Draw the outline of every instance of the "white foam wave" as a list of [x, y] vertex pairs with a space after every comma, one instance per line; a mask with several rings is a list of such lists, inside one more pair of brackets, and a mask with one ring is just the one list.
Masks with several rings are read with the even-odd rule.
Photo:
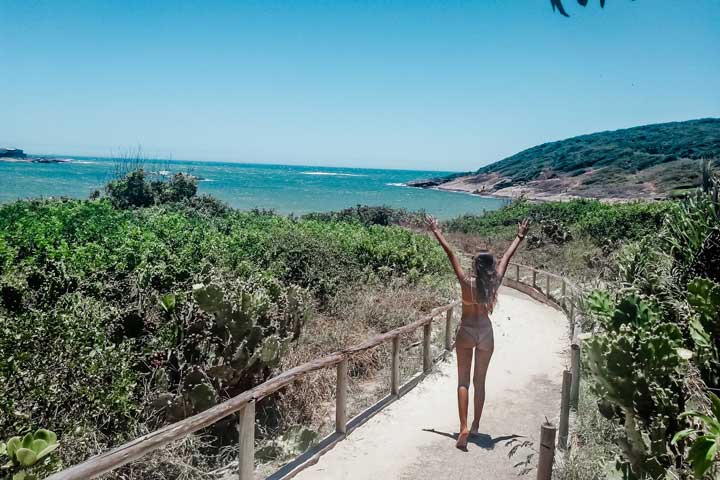
[[405, 187], [408, 185], [404, 183], [387, 183], [384, 185], [388, 186], [401, 187]]
[[358, 174], [343, 173], [333, 172], [311, 171], [307, 171], [305, 172], [300, 172], [301, 174], [306, 175], [311, 175], [334, 176], [357, 177], [364, 177], [368, 175]]

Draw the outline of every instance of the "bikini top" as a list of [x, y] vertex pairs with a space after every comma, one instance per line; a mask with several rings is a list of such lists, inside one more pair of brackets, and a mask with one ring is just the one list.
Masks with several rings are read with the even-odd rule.
[[466, 277], [466, 282], [470, 285], [471, 299], [470, 301], [466, 301], [461, 295], [461, 301], [463, 305], [475, 305], [479, 303], [476, 300], [476, 279], [473, 277]]
[[462, 306], [463, 304], [468, 306], [475, 305], [479, 305], [484, 306], [489, 315], [493, 310], [492, 306], [488, 306], [485, 304], [478, 302], [476, 298], [477, 289], [476, 282], [476, 278], [472, 277], [466, 277], [466, 280], [469, 285], [470, 290], [471, 294], [471, 299], [472, 300], [468, 301], [461, 297]]

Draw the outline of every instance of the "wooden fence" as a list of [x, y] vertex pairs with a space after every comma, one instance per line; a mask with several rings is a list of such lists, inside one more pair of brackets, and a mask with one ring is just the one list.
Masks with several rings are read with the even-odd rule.
[[[312, 372], [328, 368], [336, 368], [336, 385], [335, 432], [323, 440], [314, 448], [272, 475], [272, 479], [289, 478], [311, 464], [374, 414], [415, 386], [432, 368], [437, 359], [432, 356], [431, 342], [432, 324], [435, 319], [444, 315], [444, 345], [446, 352], [452, 348], [454, 331], [452, 319], [454, 310], [461, 302], [456, 301], [435, 309], [421, 319], [372, 338], [360, 344], [311, 361], [286, 371], [257, 386], [200, 413], [162, 428], [51, 476], [47, 480], [85, 480], [109, 472], [234, 414], [238, 414], [239, 453], [237, 471], [240, 480], [254, 479], [255, 457], [255, 406], [257, 402]], [[570, 321], [570, 335], [573, 340], [572, 370], [565, 375], [563, 394], [563, 406], [568, 396], [568, 405], [576, 407], [579, 377], [579, 344], [577, 340], [580, 329], [576, 314], [581, 311], [582, 293], [577, 286], [560, 276], [512, 262], [503, 284], [565, 311]], [[392, 357], [390, 391], [388, 396], [352, 420], [347, 418], [348, 361], [359, 353], [379, 346], [387, 342], [392, 342]], [[400, 363], [400, 336], [413, 333], [423, 327], [423, 372], [401, 386]], [[551, 472], [554, 450], [555, 428], [551, 425], [543, 425], [538, 479], [550, 479], [541, 471]], [[560, 420], [560, 441], [557, 446], [564, 450], [563, 431], [567, 437], [567, 408], [563, 408]]]
[[[239, 417], [238, 427], [239, 441], [238, 474], [241, 480], [250, 480], [254, 478], [254, 465], [255, 403], [308, 374], [317, 370], [335, 367], [337, 372], [336, 385], [335, 433], [320, 442], [313, 455], [306, 455], [283, 470], [276, 478], [289, 478], [310, 464], [340, 441], [353, 429], [365, 422], [369, 417], [416, 385], [432, 368], [437, 359], [433, 358], [431, 347], [432, 322], [444, 314], [444, 344], [446, 352], [452, 348], [454, 330], [452, 324], [453, 309], [461, 302], [456, 301], [435, 309], [421, 319], [372, 338], [360, 344], [311, 361], [281, 373], [261, 384], [207, 410], [162, 428], [51, 476], [46, 480], [83, 480], [97, 477], [143, 457], [151, 452], [237, 413]], [[361, 352], [380, 346], [387, 342], [392, 342], [391, 386], [389, 396], [354, 419], [347, 420], [348, 361]], [[412, 333], [423, 327], [423, 372], [401, 387], [400, 362], [400, 337]]]

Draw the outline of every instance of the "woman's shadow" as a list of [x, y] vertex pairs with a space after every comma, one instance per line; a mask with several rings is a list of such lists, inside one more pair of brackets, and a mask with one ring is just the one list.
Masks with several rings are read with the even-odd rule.
[[[471, 443], [481, 448], [490, 450], [494, 449], [495, 445], [500, 442], [521, 437], [520, 435], [513, 434], [496, 437], [494, 438], [487, 434], [483, 433], [477, 433], [469, 435], [468, 443]], [[458, 435], [457, 433], [450, 433], [436, 430], [431, 428], [432, 429], [422, 429], [422, 431], [433, 433], [452, 439], [453, 441], [457, 441]], [[466, 447], [463, 451], [468, 451]]]

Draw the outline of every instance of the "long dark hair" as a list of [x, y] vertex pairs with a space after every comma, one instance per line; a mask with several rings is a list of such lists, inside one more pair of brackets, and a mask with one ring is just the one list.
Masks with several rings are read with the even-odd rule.
[[475, 276], [476, 300], [477, 303], [485, 305], [488, 310], [492, 311], [496, 302], [499, 285], [495, 257], [487, 250], [482, 250], [477, 253], [473, 259], [473, 267]]

